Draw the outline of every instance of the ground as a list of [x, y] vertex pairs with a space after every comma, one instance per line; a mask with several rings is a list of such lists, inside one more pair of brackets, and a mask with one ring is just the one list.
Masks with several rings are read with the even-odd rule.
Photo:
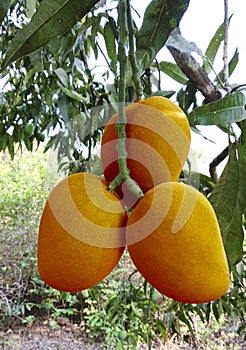
[[[100, 343], [89, 343], [84, 334], [83, 325], [72, 324], [60, 317], [56, 321], [56, 327], [52, 326], [48, 319], [37, 320], [32, 326], [18, 327], [13, 330], [8, 330], [6, 333], [0, 332], [0, 349], [3, 350], [72, 350], [101, 350]], [[169, 338], [164, 346], [160, 341], [156, 340], [155, 345], [151, 347], [154, 350], [196, 350], [220, 350], [225, 349], [242, 350], [246, 350], [246, 344], [242, 337], [233, 336], [220, 330], [217, 334], [217, 339], [203, 342], [202, 338], [195, 341], [184, 336], [182, 341], [176, 337], [177, 336]], [[138, 350], [148, 350], [147, 345], [139, 344]], [[112, 349], [108, 349], [102, 348], [105, 350], [114, 350]]]

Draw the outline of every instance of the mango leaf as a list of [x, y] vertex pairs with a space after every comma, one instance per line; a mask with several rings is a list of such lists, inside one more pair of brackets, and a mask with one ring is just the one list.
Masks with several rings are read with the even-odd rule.
[[245, 154], [246, 150], [246, 124], [244, 120], [243, 124], [243, 131], [241, 139], [241, 143], [237, 143], [236, 145], [230, 145], [229, 150], [229, 159], [219, 180], [211, 194], [210, 201], [213, 206], [217, 216], [221, 231], [226, 253], [230, 267], [234, 266], [236, 264], [242, 259], [243, 249], [243, 239], [244, 237], [242, 225], [242, 215], [246, 207], [246, 199], [245, 195], [246, 191], [246, 158]]
[[[203, 66], [207, 73], [210, 73], [212, 69], [212, 67], [214, 63], [215, 58], [221, 44], [224, 39], [224, 23], [222, 23], [217, 30], [211, 40], [209, 44], [205, 53], [205, 57]], [[229, 17], [229, 23], [230, 21], [232, 16]]]
[[2, 22], [6, 15], [10, 6], [11, 0], [1, 0], [0, 3], [0, 23]]
[[29, 18], [31, 18], [35, 12], [36, 8], [36, 0], [26, 0], [26, 16]]
[[141, 64], [143, 70], [148, 67], [156, 55], [159, 50], [163, 47], [169, 36], [172, 30], [177, 27], [181, 19], [189, 4], [189, 0], [152, 0], [148, 6], [145, 12], [142, 25], [137, 33], [136, 38], [136, 47], [137, 57]]
[[72, 113], [71, 108], [68, 97], [66, 95], [62, 94], [61, 93], [57, 101], [58, 107], [62, 116], [62, 118], [65, 123], [66, 124], [70, 123], [69, 122], [72, 118]]
[[113, 27], [113, 22], [112, 21], [106, 22], [104, 28], [104, 38], [108, 55], [110, 59], [111, 63], [111, 67], [112, 71], [116, 74], [117, 68], [117, 60], [116, 43], [115, 39], [116, 41], [115, 33]]
[[232, 94], [228, 95], [221, 99], [217, 101], [206, 104], [193, 110], [189, 115], [189, 120], [192, 125], [218, 125], [227, 123], [231, 123], [240, 121], [246, 118], [245, 105], [245, 95], [241, 92], [237, 92]]
[[69, 85], [69, 77], [67, 73], [63, 68], [60, 67], [56, 69], [55, 72], [57, 76], [60, 80], [64, 87], [68, 87]]
[[176, 64], [169, 62], [163, 61], [159, 63], [160, 69], [163, 72], [176, 81], [181, 84], [184, 85], [187, 83], [188, 79], [187, 77]]
[[87, 101], [87, 99], [81, 94], [72, 89], [72, 88], [70, 89], [64, 86], [60, 83], [58, 81], [58, 84], [63, 93], [69, 97], [79, 102], [82, 102], [86, 103]]
[[2, 62], [2, 69], [8, 66], [12, 62], [19, 59], [43, 46], [56, 37], [63, 34], [73, 27], [75, 23], [81, 19], [97, 2], [97, 0], [86, 0], [82, 1], [72, 0], [59, 0], [53, 1], [47, 0], [43, 0], [31, 20], [31, 22], [18, 32], [11, 43]]
[[43, 62], [43, 58], [42, 54], [41, 49], [29, 54], [29, 58], [33, 67], [35, 72], [39, 72], [43, 71], [44, 67]]

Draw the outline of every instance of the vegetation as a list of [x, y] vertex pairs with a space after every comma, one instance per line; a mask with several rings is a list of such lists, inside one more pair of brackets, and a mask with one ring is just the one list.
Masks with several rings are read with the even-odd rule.
[[[36, 317], [45, 316], [55, 321], [58, 315], [75, 322], [84, 322], [88, 338], [99, 341], [104, 346], [121, 349], [125, 347], [134, 348], [141, 342], [150, 348], [157, 338], [163, 343], [172, 333], [182, 337], [184, 327], [194, 341], [198, 341], [197, 324], [216, 324], [235, 325], [235, 331], [242, 334], [245, 329], [245, 252], [246, 176], [246, 120], [244, 86], [236, 84], [230, 85], [229, 79], [238, 62], [238, 51], [228, 60], [227, 41], [230, 19], [228, 15], [228, 1], [225, 0], [225, 19], [212, 38], [206, 52], [202, 53], [194, 43], [187, 42], [180, 33], [179, 24], [189, 4], [189, 0], [164, 0], [150, 1], [139, 26], [134, 8], [138, 4], [134, 0], [106, 1], [44, 0], [19, 1], [7, 0], [0, 6], [1, 34], [0, 71], [5, 83], [0, 98], [0, 149], [1, 153], [0, 182], [1, 187], [0, 210], [1, 287], [0, 292], [1, 325], [5, 330], [20, 323], [32, 324]], [[66, 175], [77, 172], [88, 171], [101, 175], [102, 171], [97, 149], [105, 126], [113, 114], [119, 112], [119, 119], [125, 124], [124, 105], [154, 95], [160, 95], [174, 100], [187, 116], [192, 132], [201, 133], [199, 126], [214, 125], [228, 135], [228, 146], [210, 165], [210, 177], [195, 172], [188, 158], [187, 167], [181, 171], [180, 180], [195, 187], [205, 195], [212, 205], [218, 219], [231, 276], [230, 290], [222, 297], [206, 304], [186, 304], [175, 301], [160, 294], [142, 278], [132, 265], [126, 251], [111, 276], [92, 288], [78, 293], [62, 292], [50, 288], [41, 280], [37, 270], [37, 232], [44, 204], [57, 179], [53, 179], [52, 163], [42, 151], [51, 150], [57, 156], [58, 170]], [[215, 72], [213, 67], [220, 45], [224, 45], [224, 65], [220, 72]], [[162, 85], [161, 78], [164, 74], [168, 75], [182, 86], [173, 91]], [[166, 45], [176, 62], [157, 61], [156, 55]], [[226, 164], [221, 176], [217, 176], [216, 167], [225, 158]], [[126, 167], [125, 149], [119, 147], [122, 167]], [[193, 51], [201, 57], [202, 64], [198, 63], [192, 55]], [[46, 166], [52, 175], [49, 183], [46, 172]]]
[[[60, 292], [48, 286], [41, 280], [37, 270], [37, 256], [36, 251], [38, 226], [42, 210], [50, 188], [46, 181], [47, 157], [40, 150], [32, 154], [25, 150], [22, 155], [18, 152], [13, 162], [7, 154], [3, 154], [0, 164], [1, 178], [1, 192], [0, 221], [1, 241], [0, 308], [1, 332], [6, 331], [10, 328], [18, 330], [18, 326], [25, 325], [30, 326], [38, 320], [45, 318], [49, 320], [50, 327], [56, 328], [59, 316], [73, 323], [83, 324], [87, 340], [87, 344], [99, 342], [104, 349], [106, 345], [118, 346], [133, 347], [141, 342], [154, 345], [157, 340], [163, 343], [175, 335], [185, 343], [188, 342], [199, 348], [206, 345], [215, 348], [216, 344], [222, 344], [229, 349], [237, 349], [238, 338], [243, 341], [245, 326], [245, 303], [244, 286], [246, 274], [245, 267], [245, 262], [238, 266], [233, 274], [231, 290], [222, 298], [210, 303], [195, 305], [179, 303], [160, 294], [147, 283], [136, 270], [126, 251], [119, 264], [110, 276], [93, 288], [78, 293]], [[7, 334], [0, 338], [0, 345], [8, 338]]]

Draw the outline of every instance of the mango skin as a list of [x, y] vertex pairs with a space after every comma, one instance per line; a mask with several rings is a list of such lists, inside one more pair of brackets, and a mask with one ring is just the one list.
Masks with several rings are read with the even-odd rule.
[[216, 216], [210, 202], [198, 191], [190, 186], [180, 183], [169, 183], [161, 184], [148, 191], [133, 210], [127, 222], [126, 239], [129, 253], [135, 265], [147, 281], [163, 294], [177, 301], [185, 303], [205, 303], [219, 298], [228, 290], [230, 283], [229, 269]]
[[[154, 96], [126, 106], [125, 111], [127, 120], [126, 131], [126, 139], [125, 143], [127, 155], [127, 166], [130, 171], [130, 176], [140, 187], [144, 193], [160, 183], [171, 181], [177, 181], [189, 152], [191, 139], [189, 122], [184, 112], [174, 103], [166, 98], [159, 96]], [[103, 171], [106, 181], [109, 183], [118, 175], [119, 171], [117, 147], [118, 139], [118, 135], [116, 127], [118, 120], [118, 114], [114, 114], [106, 125], [102, 138], [101, 149], [101, 158]], [[137, 200], [128, 189], [124, 183], [114, 189], [125, 205], [130, 208], [135, 206]]]
[[51, 192], [45, 204], [39, 227], [37, 256], [38, 260], [38, 268], [41, 278], [50, 286], [58, 290], [70, 292], [80, 291], [94, 286], [102, 280], [113, 270], [123, 254], [125, 247], [125, 229], [127, 214], [125, 209], [116, 195], [107, 191], [106, 186], [100, 178], [90, 173], [78, 173], [69, 176], [61, 181]]

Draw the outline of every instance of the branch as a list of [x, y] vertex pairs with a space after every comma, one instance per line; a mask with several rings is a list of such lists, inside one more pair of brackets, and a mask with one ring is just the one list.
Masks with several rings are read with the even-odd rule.
[[[176, 62], [179, 67], [195, 86], [198, 88], [205, 98], [207, 102], [211, 102], [219, 99], [222, 97], [221, 93], [211, 81], [208, 76], [206, 72], [199, 64], [192, 55], [186, 52], [182, 52], [175, 48], [168, 45], [169, 50]], [[173, 30], [171, 34], [181, 34], [178, 27]]]
[[229, 27], [228, 8], [228, 0], [224, 0], [224, 44], [223, 51], [224, 69], [224, 86], [227, 91], [227, 93], [230, 93], [229, 75], [229, 71], [228, 52], [228, 31]]
[[218, 177], [216, 169], [219, 164], [228, 156], [229, 151], [229, 147], [227, 146], [217, 157], [213, 159], [209, 166], [209, 170], [211, 178], [215, 180], [216, 181], [218, 181]]

